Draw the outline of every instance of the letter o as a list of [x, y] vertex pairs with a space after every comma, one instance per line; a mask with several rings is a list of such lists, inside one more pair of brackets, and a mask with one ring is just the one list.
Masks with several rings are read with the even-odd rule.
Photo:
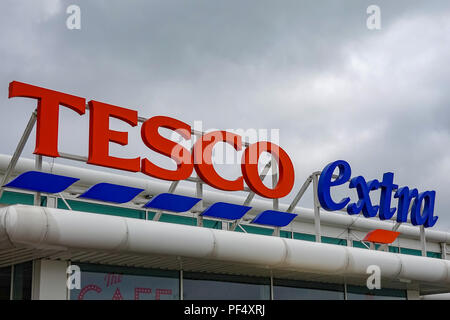
[[[287, 153], [280, 147], [274, 143], [262, 141], [250, 145], [244, 152], [242, 159], [241, 168], [244, 179], [247, 184], [252, 191], [261, 196], [268, 198], [281, 198], [289, 194], [293, 187], [295, 178], [293, 165]], [[278, 182], [275, 188], [271, 189], [265, 186], [261, 180], [258, 169], [258, 161], [262, 152], [267, 152], [272, 154], [278, 162], [279, 171]]]

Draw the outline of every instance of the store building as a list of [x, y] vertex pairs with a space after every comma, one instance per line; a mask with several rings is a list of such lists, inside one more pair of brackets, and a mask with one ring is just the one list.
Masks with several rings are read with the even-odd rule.
[[[450, 239], [450, 234], [440, 231], [426, 229], [426, 256], [423, 256], [423, 243], [420, 238], [420, 228], [404, 223], [398, 230], [401, 234], [388, 248], [387, 252], [378, 250], [378, 245], [371, 249], [368, 242], [361, 241], [368, 232], [375, 229], [391, 229], [395, 222], [360, 218], [341, 213], [321, 212], [321, 243], [317, 242], [313, 210], [300, 208], [294, 210], [298, 215], [288, 226], [277, 229], [250, 223], [258, 211], [273, 205], [270, 200], [253, 200], [252, 208], [234, 231], [230, 231], [233, 222], [221, 219], [203, 218], [200, 222], [198, 212], [173, 213], [143, 209], [142, 205], [152, 196], [168, 191], [168, 183], [148, 179], [138, 179], [99, 171], [43, 162], [42, 171], [79, 177], [78, 182], [60, 194], [40, 194], [40, 205], [35, 205], [36, 193], [16, 190], [6, 188], [1, 199], [0, 224], [0, 299], [269, 299], [417, 299], [422, 295], [450, 292], [450, 264], [447, 260], [446, 246]], [[81, 192], [100, 181], [142, 188], [146, 192], [129, 203], [116, 205], [79, 198]], [[218, 202], [244, 203], [245, 199], [224, 192], [204, 191], [203, 206]], [[368, 265], [378, 265], [381, 271], [381, 289], [369, 290], [366, 285]], [[69, 290], [66, 285], [68, 277], [67, 268], [72, 265], [81, 269], [81, 288]], [[20, 159], [15, 167], [14, 176], [35, 169], [35, 160]], [[0, 156], [0, 170], [4, 173], [11, 160], [11, 156]], [[193, 196], [197, 190], [179, 187], [177, 194]], [[286, 206], [279, 204], [279, 210], [286, 210]]]
[[[450, 264], [447, 251], [450, 234], [434, 229], [438, 218], [434, 213], [435, 192], [397, 186], [393, 182], [393, 173], [385, 173], [382, 179], [366, 181], [362, 176], [351, 178], [351, 165], [340, 159], [309, 176], [288, 205], [278, 202], [292, 191], [295, 179], [293, 163], [283, 149], [271, 142], [245, 143], [241, 136], [223, 131], [198, 132], [182, 121], [164, 116], [141, 118], [136, 111], [82, 98], [14, 81], [9, 87], [9, 97], [33, 98], [39, 101], [12, 156], [0, 155], [0, 295], [0, 299], [190, 299], [418, 299], [423, 296], [450, 292]], [[89, 157], [58, 151], [58, 111], [61, 106], [68, 107], [82, 116], [89, 110]], [[109, 155], [109, 143], [128, 144], [128, 133], [110, 130], [109, 123], [111, 116], [135, 127], [141, 122], [141, 139], [148, 148], [177, 162], [177, 170], [162, 169], [144, 157], [118, 158]], [[216, 142], [226, 143], [242, 153], [240, 165], [242, 175], [233, 181], [224, 179], [215, 170], [212, 163], [212, 148]], [[350, 204], [350, 197], [334, 202], [329, 188], [348, 183], [357, 191], [359, 201]], [[158, 133], [159, 128], [178, 130], [181, 136], [194, 143], [190, 151]], [[36, 159], [21, 159], [21, 153], [36, 123]], [[54, 163], [56, 157], [116, 169], [109, 172]], [[298, 204], [310, 185], [313, 192], [313, 209], [302, 208]], [[272, 159], [261, 172], [258, 168], [259, 155], [264, 152], [272, 154]], [[373, 205], [369, 193], [374, 190], [380, 190], [379, 205]], [[263, 183], [271, 165], [275, 169], [270, 187]], [[136, 172], [134, 176], [120, 175], [121, 170]], [[398, 203], [395, 210], [391, 208], [391, 200]], [[179, 185], [179, 181], [187, 181], [190, 185]]]

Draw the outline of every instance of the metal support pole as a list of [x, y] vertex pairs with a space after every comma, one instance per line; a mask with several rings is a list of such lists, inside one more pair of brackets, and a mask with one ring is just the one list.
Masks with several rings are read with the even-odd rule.
[[15, 264], [11, 265], [11, 271], [10, 276], [11, 274], [10, 285], [10, 300], [14, 300], [14, 268]]
[[358, 241], [362, 243], [367, 249], [370, 249], [370, 247], [363, 241], [349, 230], [350, 234]]
[[348, 291], [346, 278], [344, 278], [344, 300], [348, 300]]
[[29, 120], [21, 138], [11, 159], [3, 177], [0, 187], [0, 198], [2, 197], [4, 189], [3, 186], [8, 182], [11, 175], [14, 171], [16, 165], [19, 158], [28, 139], [36, 122], [37, 113], [36, 109], [32, 114]]
[[245, 233], [249, 233], [240, 225], [237, 226]]
[[[426, 257], [427, 255], [427, 249], [426, 242], [425, 229], [424, 225], [421, 225], [420, 228], [420, 235], [421, 249], [421, 253], [423, 257]], [[424, 203], [422, 202], [420, 211], [423, 212], [424, 208]]]
[[280, 237], [280, 227], [275, 227], [273, 232], [272, 235], [275, 236]]
[[[36, 155], [35, 158], [35, 168], [37, 171], [41, 171], [42, 169], [42, 155]], [[34, 205], [36, 206], [40, 206], [41, 204], [41, 194], [40, 192], [36, 192], [34, 196]]]
[[420, 228], [420, 236], [421, 246], [422, 256], [426, 257], [427, 255], [426, 238], [425, 233], [425, 229], [423, 225], [421, 225]]
[[224, 221], [222, 221], [221, 224], [222, 230], [228, 230], [229, 226], [228, 222]]
[[288, 208], [286, 212], [292, 213], [300, 200], [311, 183], [313, 179], [312, 176], [312, 175], [307, 178], [295, 197], [292, 202]]
[[[201, 214], [203, 207], [203, 200], [200, 200], [196, 206], [196, 211], [198, 211], [197, 218], [197, 226], [203, 227], [203, 217]], [[202, 182], [197, 182], [196, 185], [196, 196], [201, 199], [203, 199], [203, 186]]]
[[347, 232], [347, 246], [349, 247], [353, 247], [353, 240], [350, 229], [348, 229]]
[[184, 300], [184, 296], [183, 291], [184, 290], [183, 283], [184, 279], [183, 278], [183, 269], [180, 269], [180, 276], [179, 274], [180, 280], [179, 278], [180, 283], [179, 288], [180, 292], [179, 294], [180, 300]]
[[274, 300], [274, 292], [273, 288], [274, 284], [273, 277], [273, 273], [271, 269], [270, 276], [270, 300]]
[[[168, 192], [169, 193], [173, 193], [178, 185], [179, 183], [179, 181], [173, 181], [170, 186]], [[157, 210], [153, 219], [155, 221], [159, 221], [160, 218], [162, 214], [162, 210]]]
[[[278, 183], [278, 165], [274, 159], [271, 160], [272, 166], [272, 185], [273, 189], [275, 189]], [[278, 209], [279, 211], [279, 199], [277, 198], [278, 199], [273, 199], [273, 210], [277, 211]], [[279, 237], [280, 235], [280, 227], [275, 227], [273, 234], [273, 236], [275, 236]]]
[[[266, 176], [267, 176], [268, 172], [272, 165], [272, 161], [269, 161], [264, 168], [260, 176], [260, 179], [263, 181]], [[243, 204], [244, 206], [248, 206], [254, 198], [255, 194], [252, 190], [247, 196], [247, 197]], [[234, 231], [238, 225], [238, 224], [242, 222], [242, 218], [238, 220], [237, 220], [234, 222], [232, 224], [229, 229], [229, 230]]]
[[59, 152], [60, 158], [77, 161], [82, 162], [86, 162], [88, 161], [88, 157], [71, 154], [62, 152]]
[[66, 205], [69, 210], [73, 210], [72, 209], [71, 207], [62, 194], [63, 193], [59, 193], [59, 195], [63, 201], [65, 205]]
[[315, 232], [316, 242], [321, 242], [321, 235], [320, 214], [320, 205], [318, 197], [318, 176], [315, 172], [313, 175], [313, 183], [314, 203], [314, 216]]
[[157, 210], [153, 218], [153, 221], [159, 221], [160, 218], [162, 214], [162, 211], [161, 210]]
[[46, 206], [49, 208], [57, 208], [57, 197], [51, 196], [47, 196], [47, 201]]
[[[70, 290], [71, 290], [69, 286], [68, 284], [67, 286], [67, 282], [70, 276], [67, 272], [66, 275], [66, 300], [70, 300]], [[72, 265], [71, 260], [69, 260], [67, 261], [67, 265], [66, 272], [68, 271], [71, 266]]]
[[175, 181], [173, 181], [170, 186], [168, 192], [169, 193], [173, 193], [178, 185], [179, 184], [179, 180]]
[[[260, 176], [260, 179], [263, 181], [266, 176], [267, 176], [268, 172], [270, 169], [272, 165], [271, 161], [269, 161], [263, 169], [263, 170]], [[253, 199], [255, 195], [255, 194], [252, 190], [248, 195], [243, 205], [246, 206], [250, 204]]]
[[[275, 189], [278, 183], [278, 164], [273, 159], [271, 160], [272, 166], [272, 187]], [[273, 210], [279, 210], [279, 200], [280, 199], [277, 198], [273, 199]]]
[[447, 254], [446, 243], [444, 242], [445, 243], [441, 243], [441, 258], [445, 260], [447, 260]]

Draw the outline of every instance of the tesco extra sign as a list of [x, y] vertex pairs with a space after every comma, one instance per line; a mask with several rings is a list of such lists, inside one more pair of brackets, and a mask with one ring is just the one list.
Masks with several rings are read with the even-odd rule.
[[[119, 119], [134, 128], [138, 123], [138, 112], [133, 110], [92, 100], [89, 103], [89, 151], [87, 163], [116, 169], [142, 173], [155, 178], [172, 181], [184, 180], [190, 177], [194, 170], [203, 181], [214, 188], [226, 191], [244, 191], [244, 181], [254, 193], [266, 198], [276, 199], [284, 197], [290, 193], [294, 185], [295, 176], [293, 163], [288, 155], [280, 146], [268, 141], [262, 141], [251, 144], [243, 151], [240, 167], [242, 175], [234, 180], [229, 180], [220, 176], [213, 167], [212, 152], [214, 145], [220, 142], [229, 144], [237, 151], [241, 151], [243, 147], [241, 136], [227, 131], [217, 131], [206, 133], [193, 144], [192, 152], [179, 144], [160, 135], [159, 128], [165, 128], [178, 132], [186, 141], [191, 139], [191, 126], [179, 120], [164, 116], [154, 116], [145, 121], [141, 127], [141, 137], [144, 144], [150, 149], [175, 161], [178, 166], [174, 171], [160, 167], [149, 159], [141, 157], [127, 158], [120, 158], [109, 155], [109, 143], [113, 142], [123, 146], [128, 144], [128, 133], [109, 129], [109, 118]], [[397, 213], [397, 222], [406, 222], [409, 207], [412, 202], [411, 217], [412, 224], [432, 227], [439, 218], [433, 215], [435, 196], [435, 190], [419, 193], [417, 189], [411, 190], [407, 187], [398, 188], [393, 182], [393, 173], [384, 173], [382, 181], [372, 180], [367, 182], [362, 176], [351, 178], [351, 166], [341, 159], [326, 166], [319, 177], [318, 194], [321, 206], [328, 211], [340, 210], [346, 207], [349, 214], [358, 214], [362, 212], [365, 217], [375, 217], [378, 213], [381, 220], [390, 219]], [[58, 148], [58, 126], [60, 105], [68, 108], [82, 115], [86, 112], [86, 99], [76, 96], [20, 82], [14, 81], [9, 84], [9, 98], [16, 97], [32, 98], [37, 100], [37, 121], [35, 154], [54, 158], [59, 157]], [[261, 180], [258, 168], [258, 160], [263, 152], [268, 152], [276, 159], [279, 168], [277, 185], [273, 188], [267, 187]], [[350, 203], [350, 198], [345, 198], [336, 203], [331, 196], [331, 188], [345, 183], [350, 180], [349, 187], [356, 189], [359, 200], [355, 203]], [[378, 189], [382, 190], [379, 205], [372, 204], [369, 192]], [[398, 208], [391, 208], [391, 197], [395, 190], [394, 198], [398, 198]], [[334, 179], [333, 174], [336, 170], [340, 171], [338, 177]]]

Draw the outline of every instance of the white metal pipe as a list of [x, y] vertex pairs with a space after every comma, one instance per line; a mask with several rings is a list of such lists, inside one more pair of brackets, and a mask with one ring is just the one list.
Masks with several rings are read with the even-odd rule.
[[[375, 265], [379, 267], [383, 276], [390, 278], [395, 278], [399, 276], [402, 269], [402, 264], [398, 254], [390, 253], [382, 251], [378, 251], [365, 249], [361, 248], [350, 248], [353, 250], [348, 250], [348, 268], [347, 268], [350, 273], [363, 274], [366, 272], [368, 266]], [[382, 252], [385, 254], [378, 254]]]
[[[52, 166], [47, 162], [43, 162], [42, 167], [45, 172], [51, 172], [56, 174], [72, 176], [80, 179], [72, 189], [79, 192], [80, 187], [89, 187], [100, 182], [105, 182], [139, 188], [145, 189], [145, 191], [151, 195], [168, 192], [170, 186], [170, 182], [165, 182], [148, 177], [140, 178], [121, 175], [108, 172], [70, 166], [59, 164]], [[389, 230], [393, 228], [392, 221], [382, 221], [377, 218], [362, 218], [351, 216], [341, 212], [329, 212], [322, 210], [320, 214], [321, 225], [335, 226], [344, 229], [349, 228], [364, 231], [370, 231], [376, 229], [384, 229]], [[237, 195], [230, 192], [217, 192], [209, 190], [203, 190], [203, 201], [204, 207], [216, 202], [225, 202], [239, 204], [244, 204], [246, 197]], [[433, 229], [425, 229], [426, 240], [441, 243], [450, 243], [450, 233]], [[249, 211], [248, 216], [252, 218], [255, 214], [265, 210], [271, 210], [273, 205], [272, 201], [260, 199], [253, 199], [251, 205], [253, 209]], [[313, 209], [297, 207], [293, 212], [299, 215], [293, 220], [313, 224], [315, 216]], [[410, 225], [403, 224], [396, 230], [401, 233], [403, 237], [420, 240], [420, 228]], [[14, 174], [17, 175], [23, 172], [34, 170], [34, 160], [21, 158], [18, 162]], [[197, 196], [194, 184], [192, 188], [180, 186], [175, 190], [177, 194], [194, 197]], [[4, 173], [12, 156], [0, 154], [0, 173]], [[279, 210], [284, 211], [288, 211], [289, 205], [280, 203]]]
[[446, 285], [450, 284], [450, 261], [378, 251], [372, 251], [356, 248], [252, 234], [245, 234], [227, 231], [121, 217], [42, 207], [15, 205], [0, 209], [0, 238], [5, 249], [14, 247], [63, 250], [78, 249], [104, 251], [120, 254], [160, 254], [250, 264], [284, 270], [356, 276], [365, 276], [368, 265], [379, 265], [382, 271], [382, 277], [395, 280], [401, 279]]
[[280, 267], [308, 272], [315, 272], [331, 274], [338, 274], [343, 273], [346, 271], [348, 263], [348, 256], [346, 247], [321, 243], [281, 238], [276, 238], [284, 241], [287, 251], [286, 259], [279, 264]]

